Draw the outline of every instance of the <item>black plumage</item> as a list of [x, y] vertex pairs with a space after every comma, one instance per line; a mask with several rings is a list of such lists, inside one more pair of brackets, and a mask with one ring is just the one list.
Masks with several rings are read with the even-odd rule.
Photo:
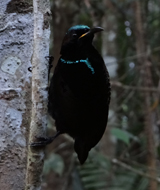
[[49, 102], [48, 107], [50, 115], [54, 118], [56, 123], [57, 133], [54, 137], [50, 138], [39, 138], [40, 142], [32, 143], [33, 146], [38, 146], [52, 142], [54, 138], [61, 134], [66, 133], [75, 139], [74, 149], [78, 155], [78, 158], [81, 164], [83, 164], [87, 158], [89, 151], [98, 143], [102, 136], [105, 130], [107, 124], [109, 104], [110, 100], [110, 85], [108, 72], [101, 56], [92, 44], [94, 33], [102, 31], [104, 29], [97, 27], [91, 29], [87, 26], [83, 25], [77, 25], [70, 28], [66, 34], [62, 43], [61, 52], [61, 56], [56, 67], [50, 86], [49, 91]]

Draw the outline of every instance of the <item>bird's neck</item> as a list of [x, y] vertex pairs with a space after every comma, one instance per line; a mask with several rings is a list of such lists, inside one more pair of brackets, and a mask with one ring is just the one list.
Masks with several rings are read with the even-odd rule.
[[66, 49], [65, 50], [64, 52], [63, 50], [62, 57], [63, 58], [66, 60], [71, 61], [86, 60], [88, 57], [88, 53], [87, 53], [90, 48], [91, 45], [87, 44], [86, 45], [81, 47], [77, 46], [70, 46]]
[[78, 64], [82, 63], [86, 65], [88, 68], [89, 69], [90, 69], [92, 74], [96, 73], [95, 72], [95, 71], [90, 62], [88, 58], [84, 59], [69, 60], [67, 59], [66, 61], [65, 59], [61, 57], [60, 59], [62, 63], [66, 64], [70, 64], [68, 65], [73, 64]]

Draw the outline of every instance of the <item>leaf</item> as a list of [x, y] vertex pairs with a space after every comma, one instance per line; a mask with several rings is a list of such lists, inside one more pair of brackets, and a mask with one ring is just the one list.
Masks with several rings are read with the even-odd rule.
[[146, 190], [148, 186], [148, 179], [146, 178], [142, 178], [139, 183], [138, 186], [137, 190]]
[[62, 157], [60, 155], [52, 153], [49, 157], [44, 163], [43, 173], [46, 175], [51, 171], [54, 171], [55, 173], [60, 175], [61, 176], [64, 170], [64, 163]]
[[111, 128], [111, 134], [115, 136], [117, 139], [121, 140], [128, 145], [129, 144], [129, 140], [132, 135], [127, 132], [127, 131], [117, 128], [113, 128], [112, 130]]
[[108, 186], [107, 185], [107, 182], [105, 181], [100, 182], [96, 180], [95, 180], [94, 184], [93, 182], [89, 184], [86, 184], [85, 187], [87, 189], [94, 189], [92, 188], [98, 189], [104, 187]]

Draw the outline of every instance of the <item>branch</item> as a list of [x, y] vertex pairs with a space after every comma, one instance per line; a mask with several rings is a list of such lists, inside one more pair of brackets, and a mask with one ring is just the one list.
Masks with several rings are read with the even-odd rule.
[[124, 168], [137, 174], [142, 176], [153, 180], [158, 182], [159, 184], [160, 182], [160, 177], [155, 178], [152, 176], [151, 176], [147, 173], [145, 173], [132, 167], [129, 165], [127, 165], [127, 164], [120, 161], [115, 158], [111, 160], [113, 164], [119, 165], [120, 166]]
[[140, 87], [132, 86], [124, 85], [121, 83], [117, 81], [111, 81], [111, 86], [113, 87], [117, 87], [122, 88], [126, 90], [134, 90], [152, 92], [159, 92], [159, 89], [146, 87]]
[[65, 179], [66, 177], [64, 184], [62, 188], [62, 190], [67, 190], [68, 188], [69, 183], [70, 181], [70, 177], [72, 172], [75, 165], [75, 158], [74, 153], [71, 158], [70, 165], [67, 173]]
[[[138, 53], [135, 55], [126, 57], [119, 60], [113, 61], [106, 63], [106, 66], [108, 66], [112, 65], [116, 63], [116, 64], [119, 63], [120, 63], [127, 60], [132, 60], [145, 57], [148, 56], [148, 53], [144, 52], [140, 53]], [[160, 50], [160, 46], [156, 47], [152, 50], [151, 51], [150, 53], [159, 52]], [[142, 66], [138, 66], [140, 67], [144, 67], [144, 65], [140, 65]]]

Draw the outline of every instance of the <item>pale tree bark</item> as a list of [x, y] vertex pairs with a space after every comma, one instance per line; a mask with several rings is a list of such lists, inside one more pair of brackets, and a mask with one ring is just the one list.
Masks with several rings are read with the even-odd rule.
[[[42, 134], [46, 125], [47, 99], [47, 92], [48, 64], [44, 57], [49, 54], [49, 25], [47, 20], [49, 7], [48, 1], [41, 2], [41, 7], [39, 4], [42, 13], [33, 13], [33, 0], [1, 0], [0, 3], [0, 185], [0, 189], [9, 190], [24, 190], [27, 182], [27, 189], [40, 189], [40, 171], [42, 170], [42, 164], [39, 161], [44, 155], [42, 150], [36, 151], [29, 151], [30, 162], [28, 162], [28, 174], [27, 172], [28, 138], [29, 136], [30, 124], [31, 122], [31, 138], [35, 135]], [[26, 177], [26, 172], [33, 180], [32, 176], [36, 176], [37, 181], [32, 181]], [[28, 69], [33, 61], [32, 74]], [[38, 35], [35, 35], [37, 30], [39, 26]], [[38, 15], [39, 16], [38, 23], [36, 23]], [[32, 170], [31, 167], [37, 167]], [[34, 171], [39, 168], [38, 172]], [[35, 185], [38, 180], [39, 184]], [[32, 175], [30, 171], [34, 172]], [[39, 163], [41, 166], [38, 168]], [[41, 53], [37, 53], [38, 50]], [[34, 2], [34, 7], [36, 3]]]
[[[151, 66], [152, 64], [147, 53], [147, 48], [148, 46], [145, 39], [145, 31], [144, 27], [145, 15], [143, 15], [143, 20], [142, 17], [142, 6], [140, 1], [138, 0], [139, 1], [135, 1], [135, 6], [136, 34], [136, 50], [138, 55], [144, 53], [145, 51], [146, 55], [146, 56], [139, 57], [138, 60], [139, 64], [144, 65], [144, 66], [140, 73], [141, 73], [142, 83], [143, 83], [143, 87], [149, 88], [153, 87], [152, 85], [152, 81]], [[157, 175], [156, 170], [156, 154], [154, 138], [154, 128], [153, 130], [154, 125], [152, 117], [151, 102], [153, 95], [150, 91], [146, 91], [143, 93], [144, 99], [144, 104], [145, 118], [144, 116], [145, 121], [144, 125], [145, 129], [145, 133], [147, 142], [147, 158], [148, 174], [154, 178], [156, 179]], [[158, 188], [157, 183], [158, 182], [150, 178], [149, 183], [149, 185], [148, 190], [157, 190]]]
[[[32, 112], [31, 117], [30, 136], [29, 138], [30, 142], [36, 141], [35, 136], [44, 136], [47, 123], [47, 114], [48, 92], [48, 64], [46, 60], [45, 61], [45, 56], [49, 55], [49, 39], [50, 35], [49, 24], [49, 17], [50, 13], [49, 8], [49, 0], [41, 1], [43, 0], [33, 0], [34, 27], [34, 38], [32, 64]], [[28, 155], [27, 171], [26, 180], [26, 190], [37, 190], [41, 189], [42, 174], [44, 158], [44, 148], [30, 148], [29, 146]]]
[[[24, 189], [25, 183], [25, 177], [27, 157], [27, 139], [29, 130], [30, 120], [31, 96], [31, 74], [27, 68], [31, 66], [31, 59], [33, 52], [33, 25], [32, 4], [27, 1], [23, 1], [22, 4], [18, 4], [14, 1], [5, 0], [1, 0], [0, 3], [0, 185], [0, 189], [9, 190], [20, 190]], [[25, 6], [25, 10], [23, 9]]]

